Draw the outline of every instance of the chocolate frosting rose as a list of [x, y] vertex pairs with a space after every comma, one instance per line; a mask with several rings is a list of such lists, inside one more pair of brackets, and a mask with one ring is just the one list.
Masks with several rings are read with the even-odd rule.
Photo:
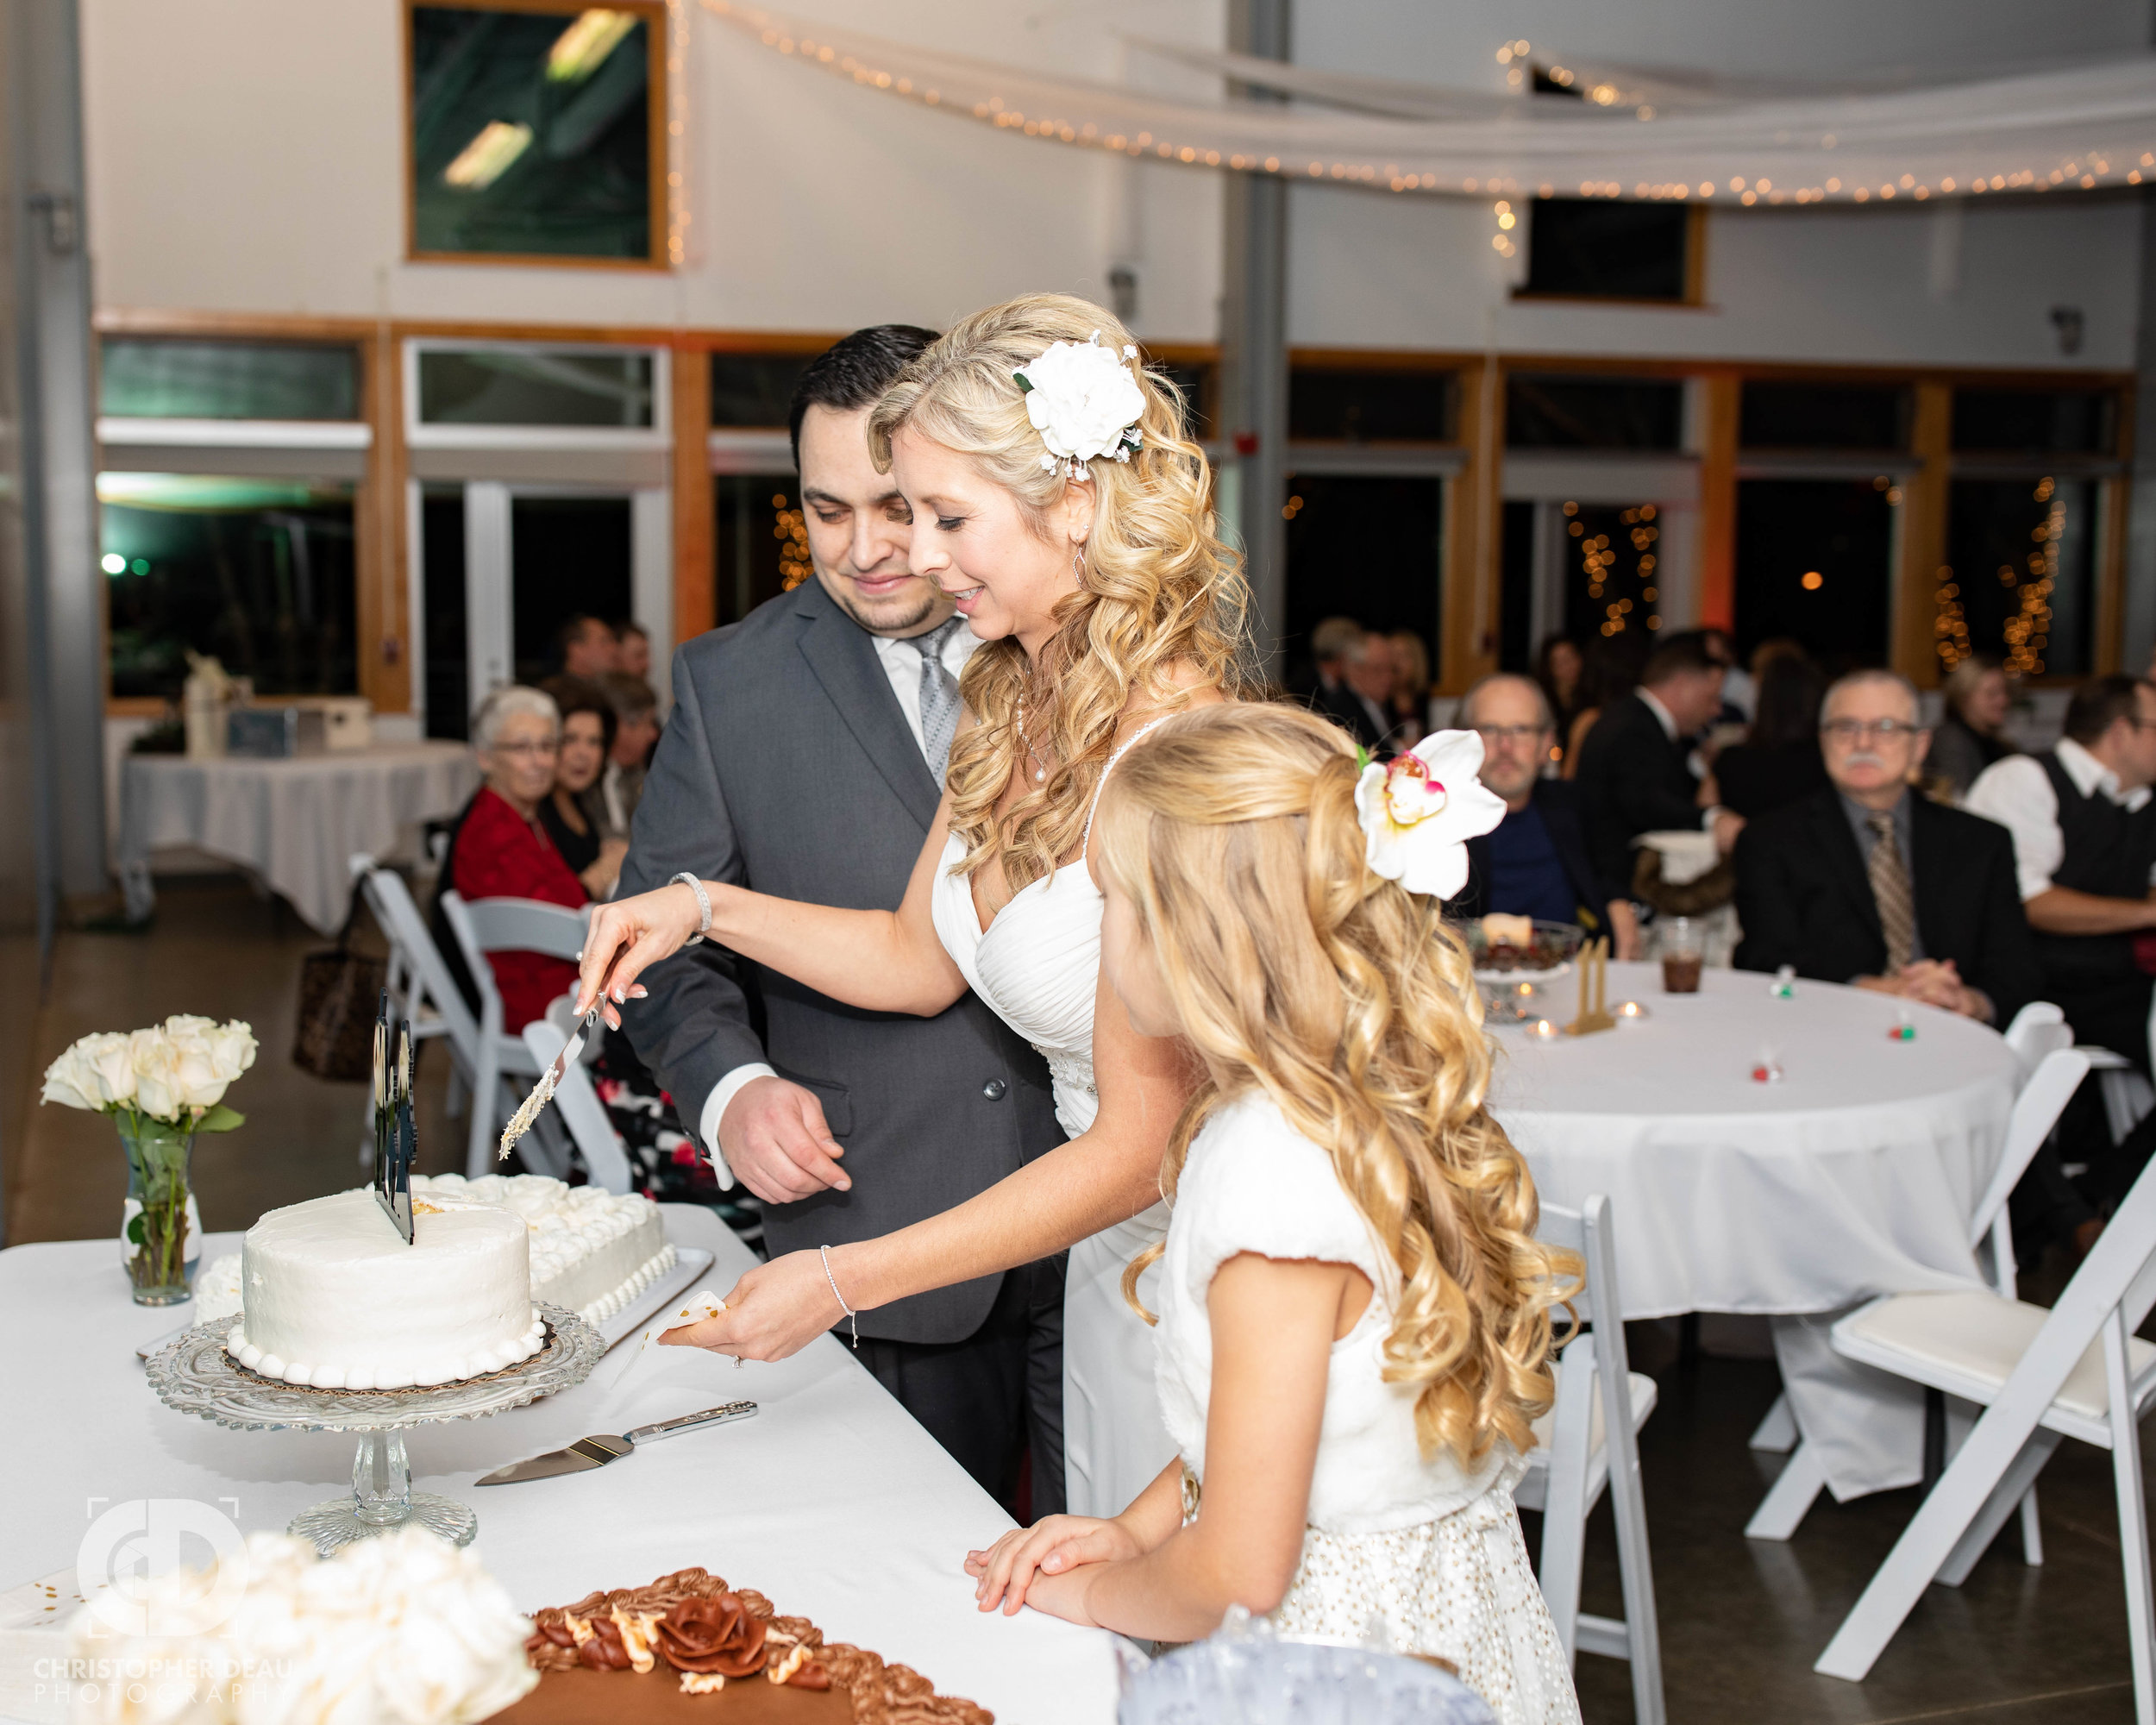
[[755, 1616], [738, 1594], [730, 1590], [713, 1596], [683, 1600], [671, 1608], [657, 1624], [652, 1642], [655, 1652], [676, 1670], [699, 1673], [718, 1673], [730, 1678], [746, 1678], [761, 1670], [766, 1663], [767, 1622]]

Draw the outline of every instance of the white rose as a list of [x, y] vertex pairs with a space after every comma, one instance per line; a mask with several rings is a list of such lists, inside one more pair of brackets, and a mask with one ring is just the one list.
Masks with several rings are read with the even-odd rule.
[[120, 1032], [105, 1032], [82, 1038], [77, 1044], [94, 1076], [102, 1107], [113, 1107], [134, 1099], [136, 1082], [128, 1035]]
[[94, 1038], [85, 1038], [71, 1045], [48, 1066], [44, 1076], [41, 1101], [93, 1112], [102, 1108], [95, 1071], [87, 1056], [85, 1045]]
[[177, 1038], [205, 1033], [216, 1028], [216, 1021], [204, 1016], [190, 1014], [176, 1014], [167, 1018], [161, 1027], [167, 1035]]
[[215, 1070], [228, 1082], [236, 1078], [253, 1066], [259, 1046], [248, 1022], [234, 1020], [204, 1032]]
[[1357, 785], [1355, 801], [1366, 837], [1366, 862], [1375, 873], [1399, 882], [1410, 892], [1448, 899], [1461, 889], [1469, 875], [1465, 840], [1492, 831], [1506, 815], [1505, 801], [1482, 784], [1477, 775], [1484, 755], [1480, 734], [1467, 731], [1445, 731], [1434, 734], [1389, 763], [1365, 766]]
[[1122, 442], [1124, 432], [1143, 416], [1144, 398], [1128, 363], [1110, 348], [1094, 342], [1078, 343], [1058, 341], [1024, 368], [1023, 375], [1031, 386], [1025, 397], [1029, 418], [1054, 456], [1082, 461], [1112, 455]]
[[129, 1052], [136, 1079], [135, 1104], [141, 1113], [157, 1119], [177, 1121], [183, 1107], [179, 1074], [179, 1047], [161, 1028], [135, 1031], [129, 1036]]

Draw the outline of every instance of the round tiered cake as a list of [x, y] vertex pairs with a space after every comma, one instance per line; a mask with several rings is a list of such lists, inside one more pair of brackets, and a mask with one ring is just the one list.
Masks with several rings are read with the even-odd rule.
[[406, 1244], [369, 1189], [341, 1193], [266, 1213], [246, 1234], [241, 1255], [242, 1316], [227, 1337], [226, 1348], [243, 1365], [266, 1377], [322, 1389], [379, 1389], [437, 1385], [483, 1375], [529, 1358], [542, 1346], [543, 1330], [531, 1294], [531, 1232], [523, 1219], [496, 1205], [415, 1199], [413, 1243]]

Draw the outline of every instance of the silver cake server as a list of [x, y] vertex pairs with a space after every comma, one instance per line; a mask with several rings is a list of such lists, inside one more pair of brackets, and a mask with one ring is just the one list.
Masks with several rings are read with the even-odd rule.
[[581, 1020], [505, 1127], [498, 1143], [498, 1159], [505, 1158], [552, 1099], [568, 1067], [581, 1055], [588, 1032], [603, 1009], [604, 994]]
[[411, 1174], [416, 1154], [416, 1126], [412, 1100], [413, 1042], [409, 1020], [400, 1025], [392, 1051], [388, 995], [385, 990], [379, 1005], [373, 1045], [374, 1163], [371, 1183], [379, 1204], [407, 1245], [416, 1240], [411, 1194]]
[[477, 1485], [496, 1485], [574, 1473], [601, 1467], [630, 1453], [638, 1446], [706, 1427], [726, 1423], [753, 1416], [758, 1412], [758, 1403], [743, 1400], [667, 1421], [639, 1427], [620, 1435], [597, 1435], [585, 1438], [565, 1448], [501, 1468], [476, 1480]]

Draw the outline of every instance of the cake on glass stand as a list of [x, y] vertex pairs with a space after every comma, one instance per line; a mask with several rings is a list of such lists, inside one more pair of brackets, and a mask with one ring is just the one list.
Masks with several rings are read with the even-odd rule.
[[310, 1508], [289, 1523], [288, 1532], [312, 1541], [323, 1554], [414, 1521], [459, 1546], [471, 1542], [478, 1520], [471, 1507], [448, 1496], [412, 1491], [404, 1432], [418, 1425], [485, 1417], [522, 1406], [580, 1383], [603, 1357], [605, 1344], [597, 1328], [566, 1308], [541, 1304], [546, 1340], [538, 1353], [492, 1374], [435, 1387], [382, 1390], [336, 1390], [299, 1386], [260, 1376], [238, 1364], [225, 1350], [225, 1335], [237, 1318], [219, 1319], [194, 1327], [153, 1356], [147, 1365], [151, 1388], [168, 1406], [235, 1430], [294, 1429], [348, 1432], [358, 1435], [351, 1495]]
[[[580, 1383], [604, 1355], [606, 1344], [597, 1328], [576, 1313], [554, 1304], [534, 1302], [543, 1338], [537, 1352], [493, 1371], [425, 1387], [336, 1389], [295, 1383], [254, 1371], [227, 1351], [228, 1336], [245, 1314], [214, 1319], [188, 1329], [148, 1358], [147, 1373], [152, 1389], [171, 1408], [232, 1428], [343, 1431], [358, 1435], [351, 1496], [316, 1506], [294, 1519], [287, 1531], [312, 1541], [322, 1554], [414, 1522], [460, 1546], [471, 1542], [478, 1520], [470, 1506], [439, 1495], [412, 1492], [404, 1431], [417, 1425], [487, 1417]], [[413, 1040], [410, 1021], [400, 1026], [392, 1060], [387, 994], [378, 1010], [373, 1047], [374, 1196], [408, 1248], [417, 1239], [410, 1183], [417, 1140], [412, 1101]]]

